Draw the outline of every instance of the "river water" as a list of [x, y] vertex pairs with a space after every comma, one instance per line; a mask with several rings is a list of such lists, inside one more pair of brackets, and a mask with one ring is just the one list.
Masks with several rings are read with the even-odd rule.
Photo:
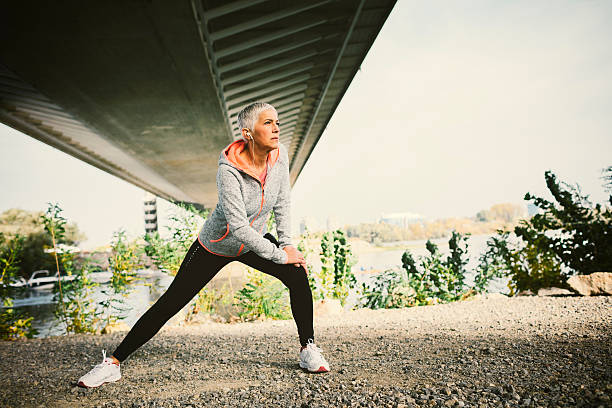
[[[386, 250], [365, 251], [356, 254], [359, 259], [353, 269], [360, 287], [362, 282], [368, 283], [377, 275], [371, 271], [380, 271], [401, 266], [401, 257], [405, 249], [409, 250], [416, 259], [427, 254], [425, 247], [426, 240], [414, 240], [416, 241], [397, 242], [386, 245], [393, 248]], [[25, 312], [34, 318], [32, 325], [39, 331], [38, 337], [44, 337], [63, 334], [63, 329], [61, 323], [57, 321], [54, 315], [55, 304], [52, 290], [36, 289], [29, 289], [14, 293], [14, 307]], [[173, 277], [159, 271], [151, 270], [143, 270], [138, 273], [139, 279], [132, 287], [132, 291], [125, 300], [125, 306], [131, 308], [123, 322], [131, 327], [138, 319], [164, 292], [170, 284]], [[473, 282], [474, 270], [478, 263], [478, 258], [486, 248], [486, 242], [490, 235], [471, 236], [468, 240], [470, 259], [466, 269], [471, 272], [466, 275], [466, 283], [470, 286]], [[221, 272], [210, 284], [218, 288], [229, 282], [228, 276], [232, 277], [231, 281], [234, 289], [239, 289], [245, 278]], [[495, 279], [489, 286], [489, 292], [508, 293], [507, 285], [508, 279]], [[102, 292], [109, 284], [102, 283], [94, 289], [93, 298], [96, 302], [103, 300], [105, 296]], [[443, 254], [448, 254], [448, 239], [437, 239], [433, 240]], [[91, 276], [96, 280], [96, 274], [92, 272]], [[356, 295], [352, 294], [351, 299], [355, 299]]]

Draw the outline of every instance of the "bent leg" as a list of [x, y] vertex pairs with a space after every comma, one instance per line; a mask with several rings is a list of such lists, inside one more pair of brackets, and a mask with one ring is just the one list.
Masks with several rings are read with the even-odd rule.
[[[265, 259], [251, 251], [240, 256], [237, 260], [262, 272], [278, 278], [289, 289], [291, 309], [297, 328], [301, 346], [306, 346], [310, 338], [314, 341], [313, 314], [313, 309], [312, 294], [304, 267], [297, 267], [292, 264], [277, 264], [270, 260]], [[278, 245], [273, 237], [266, 234], [266, 238]]]
[[153, 337], [169, 319], [181, 310], [215, 275], [230, 260], [207, 252], [196, 240], [192, 245], [184, 258], [177, 274], [165, 293], [143, 314], [113, 353], [114, 357], [121, 362], [137, 349]]

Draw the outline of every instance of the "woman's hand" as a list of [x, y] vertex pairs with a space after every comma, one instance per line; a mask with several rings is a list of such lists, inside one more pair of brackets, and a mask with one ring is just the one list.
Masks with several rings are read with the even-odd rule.
[[301, 264], [305, 263], [304, 257], [303, 256], [295, 247], [291, 246], [286, 246], [282, 248], [287, 254], [288, 256], [287, 264]]
[[305, 259], [302, 253], [292, 246], [286, 246], [282, 248], [287, 254], [288, 256], [287, 264], [293, 264], [297, 267], [303, 266], [307, 274], [308, 271]]

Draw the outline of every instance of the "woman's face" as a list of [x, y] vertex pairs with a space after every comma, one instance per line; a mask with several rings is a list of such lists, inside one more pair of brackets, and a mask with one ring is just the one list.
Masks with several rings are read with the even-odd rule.
[[261, 112], [256, 122], [255, 123], [252, 135], [257, 146], [258, 147], [267, 150], [273, 150], [278, 148], [280, 130], [278, 116], [275, 110], [272, 109]]

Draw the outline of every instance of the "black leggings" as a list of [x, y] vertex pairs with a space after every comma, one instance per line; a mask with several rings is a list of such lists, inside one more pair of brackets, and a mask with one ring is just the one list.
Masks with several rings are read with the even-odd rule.
[[[174, 279], [164, 294], [143, 314], [113, 353], [113, 356], [121, 362], [155, 335], [168, 320], [178, 312], [227, 264], [233, 261], [238, 261], [279, 279], [289, 289], [292, 314], [296, 323], [300, 342], [302, 346], [306, 345], [309, 339], [314, 339], [312, 296], [305, 269], [291, 264], [277, 264], [272, 261], [263, 258], [251, 251], [233, 258], [216, 255], [209, 252], [196, 240], [189, 249]], [[279, 246], [274, 236], [268, 233], [264, 237]]]

